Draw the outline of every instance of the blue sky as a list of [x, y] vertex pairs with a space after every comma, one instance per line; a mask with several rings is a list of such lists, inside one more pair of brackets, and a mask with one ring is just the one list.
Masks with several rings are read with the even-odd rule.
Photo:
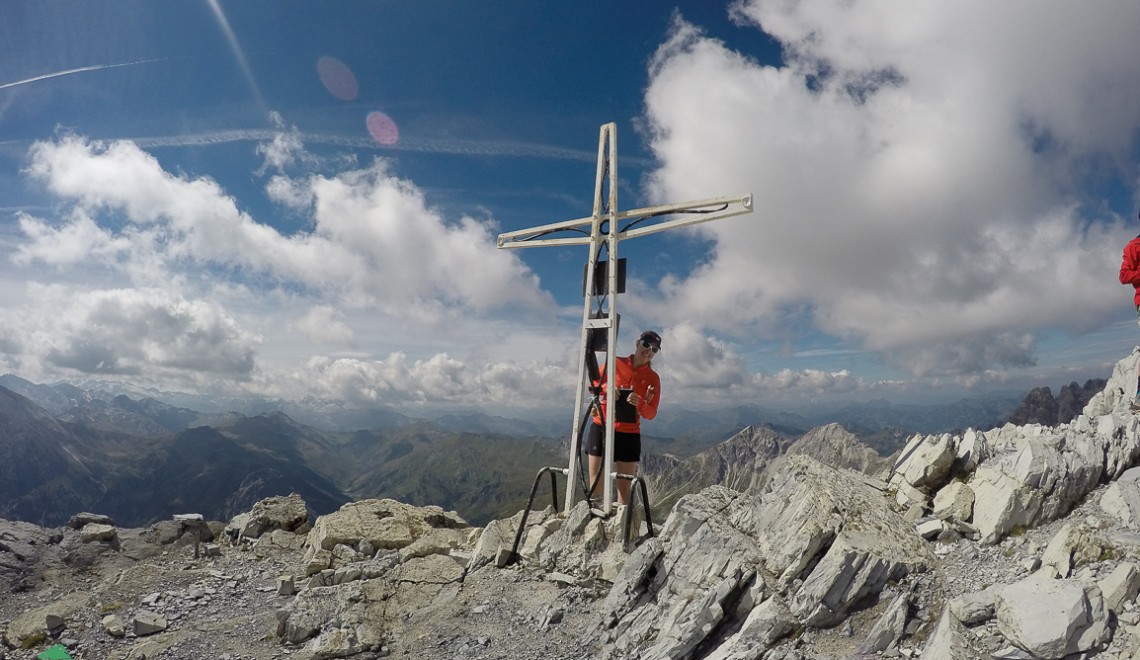
[[175, 391], [341, 400], [351, 405], [475, 407], [499, 411], [569, 407], [573, 400], [585, 247], [497, 250], [497, 233], [590, 215], [599, 126], [617, 123], [619, 208], [748, 193], [756, 196], [753, 214], [623, 242], [631, 283], [619, 303], [629, 347], [641, 328], [659, 328], [665, 339], [657, 364], [667, 399], [692, 404], [804, 405], [814, 401], [940, 401], [1106, 376], [1139, 338], [1129, 290], [1116, 282], [1122, 245], [1136, 232], [1140, 113], [1140, 6], [1123, 1], [1084, 7], [1062, 2], [794, 3], [741, 0], [733, 3], [59, 2], [18, 3], [6, 8], [0, 38], [0, 369], [39, 382], [105, 380]]

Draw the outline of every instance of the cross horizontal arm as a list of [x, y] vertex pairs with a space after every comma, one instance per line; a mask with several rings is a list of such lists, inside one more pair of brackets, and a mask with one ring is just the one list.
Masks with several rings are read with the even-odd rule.
[[[652, 207], [616, 214], [617, 221], [632, 218], [647, 218], [659, 216], [688, 213], [693, 215], [673, 219], [641, 227], [627, 229], [619, 233], [619, 239], [627, 239], [654, 233], [674, 228], [693, 225], [749, 213], [753, 210], [752, 194], [742, 196], [717, 198], [695, 202], [686, 202]], [[724, 207], [720, 209], [708, 209], [717, 206]]]
[[[693, 217], [679, 218], [619, 232], [618, 238], [622, 239], [645, 235], [673, 228], [698, 224], [752, 212], [753, 199], [750, 194], [669, 204], [613, 213], [613, 221], [618, 224], [623, 220], [638, 218], [646, 219], [661, 216], [686, 213], [699, 215]], [[497, 245], [501, 248], [520, 248], [559, 245], [581, 245], [590, 244], [592, 240], [588, 230], [581, 229], [584, 235], [580, 237], [542, 238], [554, 233], [591, 226], [595, 219], [591, 216], [578, 219], [553, 223], [536, 227], [498, 234]]]

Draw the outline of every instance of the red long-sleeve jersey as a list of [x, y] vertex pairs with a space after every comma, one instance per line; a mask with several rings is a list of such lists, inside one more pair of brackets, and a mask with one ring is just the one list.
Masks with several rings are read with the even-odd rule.
[[1140, 235], [1136, 236], [1124, 247], [1122, 263], [1119, 274], [1120, 284], [1131, 285], [1135, 288], [1134, 304], [1140, 308]]
[[[632, 356], [615, 358], [615, 379], [619, 389], [630, 388], [642, 399], [637, 407], [637, 419], [632, 422], [622, 422], [615, 420], [614, 428], [616, 432], [640, 433], [640, 418], [651, 420], [656, 416], [661, 395], [660, 379], [649, 363], [636, 368], [632, 365]], [[605, 411], [607, 390], [606, 375], [603, 373], [601, 381], [602, 395], [600, 402], [602, 410]], [[599, 415], [595, 414], [593, 419], [596, 424], [601, 425], [602, 421]], [[650, 396], [649, 389], [652, 385], [653, 391]]]

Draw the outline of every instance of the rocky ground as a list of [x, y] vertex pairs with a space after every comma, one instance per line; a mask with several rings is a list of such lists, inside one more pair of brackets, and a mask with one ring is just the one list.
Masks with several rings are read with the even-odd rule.
[[[279, 594], [280, 577], [305, 575], [302, 552], [216, 542], [217, 555], [194, 557], [193, 533], [174, 538], [168, 527], [117, 531], [117, 541], [83, 541], [78, 529], [50, 529], [0, 520], [0, 576], [6, 581], [0, 604], [0, 630], [11, 631], [21, 617], [42, 621], [47, 614], [57, 613], [67, 624], [39, 640], [4, 639], [0, 660], [29, 660], [56, 643], [63, 644], [74, 659], [131, 660], [166, 658], [184, 660], [261, 660], [312, 656], [300, 646], [288, 645], [279, 640], [277, 614], [296, 596]], [[351, 656], [357, 658], [545, 658], [561, 660], [596, 657], [603, 601], [611, 585], [518, 566], [499, 568], [490, 563], [466, 575], [454, 598], [416, 612], [396, 624], [383, 645]], [[990, 585], [1013, 583], [1035, 570], [1050, 540], [1067, 523], [1108, 536], [1132, 532], [1107, 517], [1097, 504], [1105, 488], [1099, 488], [1066, 518], [1010, 537], [990, 547], [965, 539], [931, 543], [939, 560], [932, 571], [914, 575], [882, 592], [876, 601], [833, 628], [808, 630], [791, 636], [763, 657], [792, 660], [876, 657], [919, 658], [940, 612], [934, 610], [957, 596], [978, 592]], [[859, 648], [894, 596], [905, 591], [915, 596], [906, 634], [896, 649], [860, 657]], [[967, 630], [974, 657], [1018, 658], [991, 620]], [[1111, 644], [1091, 657], [1122, 660], [1136, 656], [1140, 635], [1135, 626], [1140, 616], [1124, 615], [1118, 620]], [[1076, 574], [1093, 579], [1105, 576], [1123, 561], [1137, 561], [1137, 548], [1117, 545], [1113, 551], [1077, 567]], [[132, 621], [143, 612], [161, 615], [167, 622], [165, 631], [135, 633]], [[103, 620], [115, 614], [126, 627], [121, 637], [112, 636]], [[1133, 601], [1125, 609], [1138, 612]]]
[[[25, 660], [60, 642], [75, 659], [264, 660], [307, 656], [302, 649], [278, 641], [276, 613], [294, 596], [277, 594], [279, 577], [303, 575], [302, 553], [288, 550], [266, 551], [220, 543], [218, 556], [195, 558], [191, 534], [165, 545], [157, 530], [118, 530], [118, 544], [80, 541], [80, 532], [68, 528], [45, 530], [28, 524], [1, 521], [0, 542], [8, 551], [5, 577], [11, 580], [19, 569], [24, 573], [0, 600], [0, 630], [24, 615], [64, 602], [66, 626], [25, 648], [0, 649], [0, 660]], [[489, 564], [467, 575], [455, 599], [420, 612], [402, 622], [384, 646], [353, 657], [478, 658], [546, 658], [564, 660], [593, 657], [607, 583], [569, 584], [567, 578], [517, 566], [501, 569]], [[1012, 583], [1029, 574], [1052, 536], [1067, 522], [1112, 532], [1113, 526], [1096, 504], [1097, 491], [1069, 517], [988, 547], [965, 539], [933, 545], [941, 561], [934, 571], [912, 577], [836, 628], [807, 631], [772, 650], [768, 658], [854, 658], [864, 638], [895, 592], [910, 589], [920, 603], [935, 604], [997, 584]], [[914, 612], [906, 639], [882, 657], [919, 657], [938, 613], [928, 609]], [[102, 620], [113, 613], [126, 623], [143, 611], [161, 614], [169, 622], [165, 631], [139, 636], [129, 626], [122, 637], [111, 636]], [[969, 630], [976, 657], [988, 657], [1008, 646], [991, 621]], [[1139, 637], [1133, 626], [1121, 623], [1111, 646], [1095, 657], [1130, 659]], [[1121, 561], [1136, 558], [1133, 550], [1078, 568], [1095, 576], [1107, 573]]]
[[266, 500], [227, 524], [180, 519], [162, 521], [146, 529], [118, 529], [93, 514], [79, 514], [63, 529], [0, 520], [0, 660], [30, 660], [59, 645], [78, 660], [240, 660], [407, 657], [451, 660], [508, 659], [863, 660], [880, 657], [931, 660], [1140, 660], [1140, 467], [1140, 424], [1122, 394], [1140, 367], [1140, 348], [1114, 372], [1113, 382], [1074, 423], [1054, 428], [1031, 426], [914, 440], [885, 481], [801, 456], [789, 456], [763, 493], [743, 493], [715, 485], [681, 499], [653, 537], [628, 548], [622, 541], [620, 519], [598, 520], [582, 502], [564, 516], [548, 511], [532, 514], [517, 563], [503, 567], [519, 517], [474, 530], [452, 512], [383, 500], [353, 502], [311, 524], [306, 507], [297, 495]]
[[[991, 586], [1013, 584], [1039, 570], [1051, 541], [1058, 537], [1066, 525], [1104, 540], [1117, 539], [1106, 544], [1097, 557], [1073, 557], [1073, 573], [1076, 578], [1090, 583], [1103, 580], [1124, 562], [1140, 563], [1140, 546], [1123, 541], [1136, 530], [1122, 525], [1098, 506], [1107, 487], [1100, 487], [1092, 492], [1065, 518], [1011, 535], [995, 545], [984, 545], [964, 538], [950, 543], [934, 543], [934, 549], [940, 560], [936, 571], [917, 580], [920, 602], [948, 604], [953, 598], [973, 595]], [[1115, 620], [1112, 641], [1098, 652], [1088, 655], [1074, 655], [1074, 659], [1087, 657], [1102, 660], [1140, 660], [1140, 613], [1132, 597], [1121, 604], [1125, 611]], [[996, 619], [990, 618], [983, 623], [967, 628], [966, 640], [977, 658], [1008, 658], [1012, 660], [1028, 660], [1031, 656], [1019, 652], [999, 631]], [[923, 647], [905, 644], [899, 648], [905, 658], [907, 649], [917, 652]], [[927, 617], [937, 617], [939, 612], [927, 612]]]
[[[0, 549], [8, 549], [5, 578], [13, 579], [18, 568], [27, 572], [6, 587], [0, 601], [0, 631], [28, 612], [48, 611], [63, 601], [66, 626], [19, 648], [15, 640], [4, 640], [10, 648], [0, 647], [0, 660], [25, 660], [60, 642], [74, 659], [136, 660], [158, 658], [186, 660], [264, 660], [308, 656], [299, 648], [278, 641], [276, 613], [294, 597], [278, 595], [278, 578], [303, 575], [302, 553], [289, 550], [263, 552], [221, 543], [218, 556], [195, 558], [191, 534], [164, 546], [153, 530], [118, 530], [118, 548], [104, 542], [83, 543], [75, 529], [44, 530], [24, 523], [0, 521]], [[517, 567], [500, 569], [491, 564], [466, 576], [456, 599], [405, 619], [383, 647], [353, 656], [362, 659], [385, 657], [446, 658], [546, 658], [564, 660], [592, 657], [581, 641], [598, 618], [592, 614], [604, 592], [604, 585], [569, 585]], [[160, 613], [167, 621], [166, 631], [138, 636], [128, 624], [141, 612]], [[127, 624], [122, 638], [110, 635], [102, 620], [113, 613]], [[15, 554], [27, 561], [10, 562]]]

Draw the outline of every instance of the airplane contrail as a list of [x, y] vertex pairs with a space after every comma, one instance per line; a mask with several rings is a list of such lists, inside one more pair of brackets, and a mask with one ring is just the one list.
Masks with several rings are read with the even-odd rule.
[[[566, 148], [540, 144], [499, 140], [485, 141], [452, 139], [410, 138], [402, 137], [397, 143], [390, 145], [379, 145], [370, 137], [343, 135], [344, 134], [300, 132], [299, 137], [307, 144], [318, 144], [386, 152], [412, 152], [474, 156], [537, 158], [544, 159], [594, 162], [596, 155], [593, 151]], [[245, 141], [259, 142], [271, 140], [280, 132], [270, 129], [235, 129], [166, 136], [106, 137], [103, 141], [127, 140], [144, 149], [180, 147], [199, 147]], [[0, 151], [19, 152], [27, 148], [31, 141], [8, 140], [0, 142]], [[628, 166], [651, 168], [655, 162], [650, 159], [628, 156], [621, 161]]]
[[111, 64], [103, 64], [80, 67], [41, 75], [18, 81], [8, 83], [0, 84], [0, 90], [6, 89], [47, 79], [80, 73], [121, 67], [132, 66], [141, 64], [164, 61], [170, 58], [161, 58], [159, 59], [148, 59], [131, 62]]
[[[595, 162], [596, 153], [591, 151], [512, 141], [481, 141], [452, 139], [408, 138], [402, 137], [397, 143], [390, 145], [379, 145], [370, 137], [325, 133], [313, 133], [301, 132], [298, 136], [307, 144], [320, 144], [383, 151], [397, 151], [480, 156], [528, 157], [589, 162]], [[272, 139], [278, 132], [271, 129], [240, 129], [170, 136], [133, 137], [129, 139], [142, 148], [204, 146], [240, 141], [264, 141]], [[653, 164], [651, 160], [635, 157], [625, 157], [623, 163], [640, 167], [648, 167]]]

